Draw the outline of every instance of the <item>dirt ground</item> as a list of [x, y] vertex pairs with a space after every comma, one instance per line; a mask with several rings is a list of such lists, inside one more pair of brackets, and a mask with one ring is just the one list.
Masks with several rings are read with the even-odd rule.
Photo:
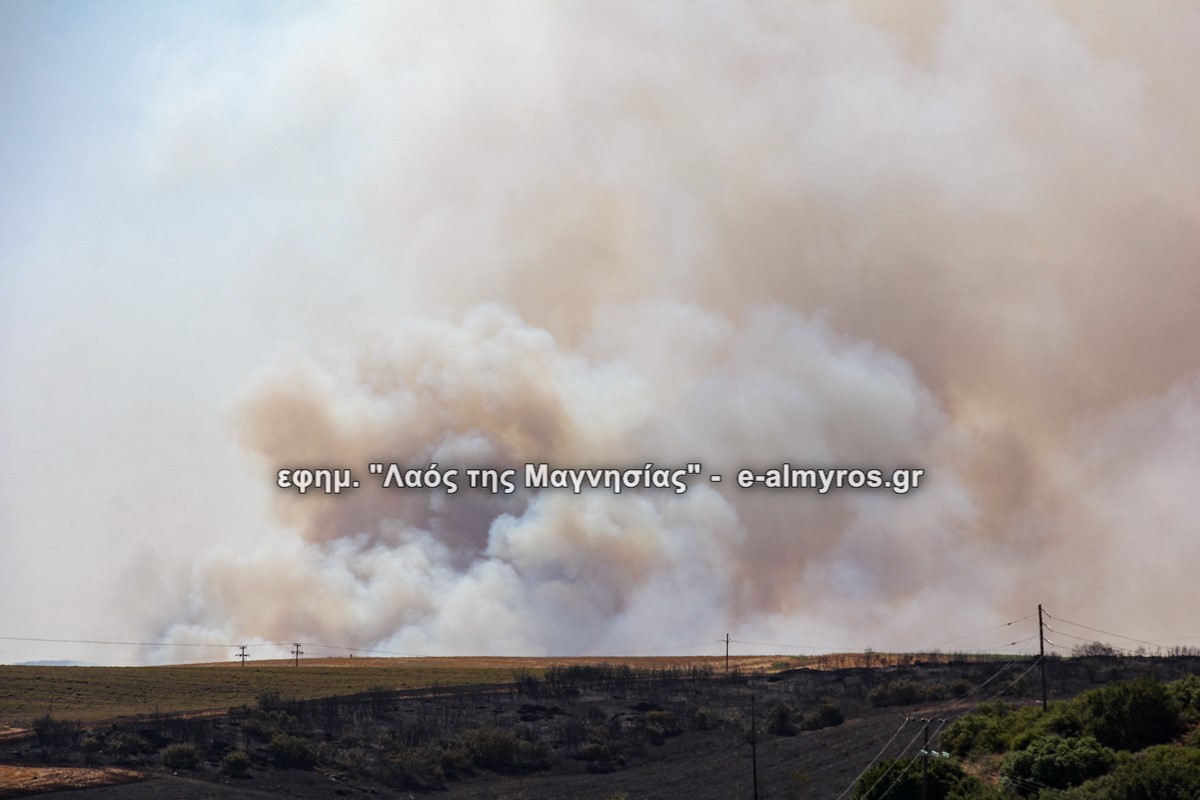
[[112, 786], [143, 780], [143, 774], [132, 770], [112, 767], [17, 766], [0, 764], [0, 799], [36, 794], [58, 793], [58, 790], [75, 790], [87, 788]]

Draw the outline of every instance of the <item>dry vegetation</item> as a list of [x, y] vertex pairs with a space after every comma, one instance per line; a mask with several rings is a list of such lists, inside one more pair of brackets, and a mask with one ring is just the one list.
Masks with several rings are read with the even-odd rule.
[[[349, 660], [159, 668], [29, 668], [20, 685], [50, 698], [57, 687], [73, 686], [76, 708], [104, 717], [126, 691], [156, 702], [161, 713], [81, 724], [82, 714], [39, 709], [22, 719], [37, 736], [0, 743], [0, 760], [21, 769], [0, 780], [0, 793], [37, 776], [102, 779], [96, 768], [122, 768], [152, 779], [120, 787], [121, 796], [144, 800], [287, 796], [337, 798], [349, 795], [435, 792], [441, 798], [608, 798], [613, 797], [722, 799], [748, 792], [751, 700], [756, 699], [759, 782], [767, 797], [833, 797], [847, 787], [907, 718], [956, 716], [983, 701], [1002, 695], [1018, 712], [1012, 720], [1036, 719], [1040, 690], [1026, 660], [999, 664], [986, 657], [950, 662], [871, 654], [814, 660], [767, 657], [730, 659], [734, 674], [724, 674], [724, 658], [540, 659]], [[1064, 700], [1090, 688], [1145, 675], [1164, 680], [1200, 673], [1200, 658], [1125, 658], [1108, 656], [1051, 660], [1050, 698]], [[239, 692], [247, 696], [218, 713], [171, 715], [170, 698], [204, 707]], [[1200, 743], [1200, 730], [1181, 734]], [[107, 791], [83, 789], [80, 799]], [[4, 681], [0, 694], [18, 685]]]
[[[298, 668], [289, 661], [266, 661], [245, 666], [230, 663], [163, 667], [61, 667], [0, 665], [0, 725], [26, 726], [32, 718], [47, 713], [88, 722], [128, 715], [220, 709], [253, 702], [265, 692], [274, 691], [285, 696], [302, 699], [347, 694], [381, 688], [414, 690], [432, 687], [487, 685], [513, 682], [515, 673], [541, 674], [550, 666], [611, 662], [643, 668], [702, 665], [724, 668], [724, 657], [651, 657], [623, 659], [462, 657], [431, 659], [390, 659], [368, 658], [302, 659]], [[731, 665], [743, 669], [760, 669], [779, 662], [778, 657], [746, 656], [731, 658]]]
[[143, 774], [133, 770], [111, 767], [18, 766], [0, 764], [0, 799], [53, 791], [115, 785], [143, 779]]

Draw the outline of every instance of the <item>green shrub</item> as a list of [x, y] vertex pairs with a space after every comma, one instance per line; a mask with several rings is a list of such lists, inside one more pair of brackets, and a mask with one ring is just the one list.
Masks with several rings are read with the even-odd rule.
[[877, 686], [868, 693], [868, 700], [873, 707], [883, 707], [899, 705], [911, 705], [930, 699], [929, 689], [920, 684], [906, 679], [897, 679]]
[[[922, 764], [919, 757], [881, 761], [870, 768], [857, 781], [852, 796], [853, 800], [883, 800], [885, 793], [887, 800], [923, 800]], [[956, 800], [979, 795], [983, 789], [978, 779], [966, 773], [953, 761], [942, 758], [931, 758], [928, 765], [929, 783], [928, 800]]]
[[1010, 753], [1004, 763], [1002, 774], [1005, 779], [1020, 787], [1035, 784], [1061, 789], [1071, 788], [1108, 772], [1116, 764], [1116, 754], [1091, 736], [1065, 739], [1057, 736], [1046, 736], [1032, 743], [1027, 749]]
[[462, 746], [473, 764], [481, 768], [501, 772], [523, 771], [541, 766], [545, 755], [544, 750], [541, 746], [525, 741], [511, 732], [493, 728], [481, 728], [464, 731], [459, 738]]
[[1077, 699], [1086, 715], [1087, 727], [1100, 743], [1116, 750], [1138, 751], [1149, 746], [1169, 742], [1182, 731], [1178, 702], [1161, 682], [1145, 676], [1137, 680], [1119, 683], [1085, 693]]
[[125, 731], [114, 734], [106, 740], [106, 751], [117, 755], [129, 757], [154, 752], [154, 748], [151, 743], [137, 733]]
[[806, 731], [835, 726], [842, 724], [844, 719], [839, 707], [831, 701], [827, 700], [817, 708], [805, 714], [801, 721], [801, 728]]
[[674, 735], [679, 732], [679, 725], [673, 713], [669, 711], [661, 710], [654, 710], [646, 713], [646, 723], [656, 725], [668, 736]]
[[231, 777], [238, 778], [248, 777], [249, 770], [251, 763], [249, 757], [244, 751], [236, 750], [226, 755], [222, 761], [222, 771]]
[[317, 749], [303, 738], [281, 733], [276, 735], [271, 739], [270, 750], [276, 765], [283, 768], [311, 769], [317, 762]]
[[250, 717], [242, 721], [241, 726], [242, 732], [249, 738], [262, 741], [267, 741], [277, 734], [281, 732], [279, 727], [273, 722], [261, 717]]
[[607, 749], [602, 745], [595, 742], [589, 742], [580, 747], [575, 757], [578, 759], [586, 761], [598, 761], [607, 756]]
[[809, 796], [812, 779], [808, 772], [802, 769], [794, 769], [789, 771], [786, 777], [785, 790], [785, 797], [789, 800], [803, 800]]
[[387, 786], [402, 790], [409, 789], [432, 790], [445, 788], [445, 773], [440, 763], [440, 756], [433, 747], [422, 747], [405, 750], [390, 756], [371, 770], [371, 777]]
[[1072, 799], [1087, 800], [1194, 800], [1200, 796], [1200, 750], [1170, 745], [1161, 745], [1149, 748], [1123, 763], [1107, 776], [1078, 788], [1069, 795]]
[[795, 717], [795, 711], [788, 705], [784, 703], [776, 703], [769, 711], [767, 715], [767, 729], [769, 733], [782, 736], [793, 736], [797, 733], [798, 729]]
[[90, 735], [85, 735], [79, 743], [80, 750], [83, 755], [84, 763], [89, 765], [95, 763], [97, 754], [102, 750], [102, 742], [94, 736]]
[[196, 770], [199, 764], [200, 755], [196, 747], [190, 744], [174, 744], [167, 747], [163, 752], [162, 759], [165, 766], [175, 770]]

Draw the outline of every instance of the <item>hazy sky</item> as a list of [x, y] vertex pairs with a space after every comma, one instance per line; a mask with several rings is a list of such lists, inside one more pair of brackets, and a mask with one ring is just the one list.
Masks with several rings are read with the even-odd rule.
[[[417, 653], [589, 654], [699, 650], [727, 632], [747, 642], [920, 649], [1048, 607], [1065, 618], [1164, 644], [1200, 644], [1189, 564], [1200, 563], [1200, 507], [1200, 105], [1194, 99], [1200, 12], [1191, 2], [953, 2], [892, 13], [871, 2], [98, 3], [9, 0], [0, 5], [0, 601], [0, 636], [192, 643], [307, 641]], [[917, 492], [770, 492], [697, 482], [689, 492], [519, 492], [511, 496], [363, 489], [337, 497], [298, 497], [273, 485], [281, 466], [349, 467], [366, 484], [372, 460], [416, 466], [634, 466], [702, 461], [707, 472], [778, 464], [927, 469]], [[83, 647], [0, 640], [0, 661], [68, 657], [110, 662], [228, 656], [224, 649]]]

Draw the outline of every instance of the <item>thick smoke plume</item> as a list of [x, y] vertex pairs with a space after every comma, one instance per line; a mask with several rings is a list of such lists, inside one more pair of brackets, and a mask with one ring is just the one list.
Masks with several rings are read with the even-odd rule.
[[[1200, 268], [1200, 108], [1194, 101], [1200, 13], [1192, 4], [1022, 1], [927, 4], [920, 13], [888, 14], [877, 3], [684, 3], [332, 4], [263, 30], [249, 47], [190, 41], [154, 54], [135, 171], [149, 210], [166, 242], [201, 243], [202, 263], [240, 298], [238, 331], [256, 328], [224, 412], [226, 431], [250, 457], [246, 492], [271, 499], [271, 522], [199, 553], [178, 598], [148, 625], [179, 641], [306, 640], [419, 653], [617, 653], [705, 643], [731, 630], [749, 641], [918, 649], [1046, 606], [1147, 636], [1186, 636], [1194, 578], [1177, 568], [1200, 557], [1195, 486], [1200, 485]], [[686, 494], [540, 491], [500, 495], [381, 490], [303, 497], [273, 487], [278, 467], [349, 467], [362, 474], [372, 462], [470, 467], [674, 465], [696, 460], [727, 482], [695, 484]], [[918, 491], [808, 493], [737, 489], [733, 472], [781, 464], [926, 469]], [[185, 235], [177, 219], [204, 210]]]

